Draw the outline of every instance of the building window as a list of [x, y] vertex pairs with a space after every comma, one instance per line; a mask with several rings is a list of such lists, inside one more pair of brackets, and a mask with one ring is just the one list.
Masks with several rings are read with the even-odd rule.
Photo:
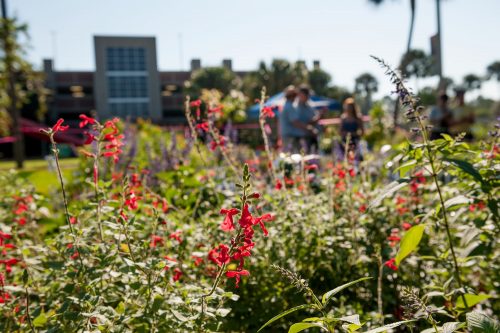
[[108, 80], [109, 98], [135, 97], [148, 97], [147, 82], [147, 76], [108, 76]]
[[129, 103], [109, 103], [109, 109], [112, 116], [116, 116], [124, 118], [131, 117], [129, 118], [135, 119], [139, 117], [149, 117], [149, 104], [144, 102], [131, 102]]
[[106, 57], [107, 71], [146, 71], [146, 49], [141, 47], [109, 47], [106, 51]]

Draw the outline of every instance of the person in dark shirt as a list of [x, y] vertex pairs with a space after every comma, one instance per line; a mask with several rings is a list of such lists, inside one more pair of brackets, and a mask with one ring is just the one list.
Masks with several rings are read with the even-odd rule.
[[441, 92], [439, 96], [437, 105], [431, 111], [429, 119], [432, 126], [430, 138], [432, 140], [442, 138], [441, 133], [450, 134], [450, 129], [453, 125], [453, 115], [451, 110], [449, 109], [448, 104], [449, 97], [445, 92]]
[[364, 134], [363, 122], [362, 121], [358, 106], [356, 104], [353, 98], [347, 98], [343, 104], [343, 112], [341, 116], [340, 132], [343, 142], [347, 141], [346, 140], [349, 134], [351, 139], [350, 139], [352, 143], [357, 143]]

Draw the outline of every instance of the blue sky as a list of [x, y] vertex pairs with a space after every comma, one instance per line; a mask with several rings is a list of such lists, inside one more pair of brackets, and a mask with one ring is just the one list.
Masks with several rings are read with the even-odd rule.
[[[202, 58], [202, 65], [219, 65], [223, 58], [231, 58], [235, 70], [247, 70], [256, 68], [259, 61], [280, 57], [292, 61], [303, 59], [311, 66], [313, 58], [320, 60], [323, 68], [333, 76], [333, 82], [353, 89], [354, 77], [367, 70], [380, 80], [380, 95], [390, 92], [391, 88], [378, 66], [368, 56], [372, 53], [396, 65], [405, 48], [409, 21], [409, 0], [388, 0], [379, 8], [364, 0], [209, 0], [90, 0], [82, 1], [60, 0], [7, 0], [9, 12], [29, 24], [31, 36], [29, 58], [36, 65], [40, 66], [43, 58], [54, 58], [57, 70], [92, 70], [94, 66], [92, 35], [109, 35], [156, 36], [159, 70], [187, 69], [191, 58]], [[459, 82], [468, 73], [484, 74], [487, 64], [500, 59], [500, 0], [442, 0], [442, 15], [444, 74]], [[435, 0], [417, 0], [417, 16], [413, 47], [430, 51], [430, 36], [436, 32]], [[496, 83], [490, 82], [483, 85], [482, 94], [500, 98], [500, 89]], [[421, 87], [435, 82], [431, 79], [417, 84]], [[182, 34], [182, 52], [178, 42]]]

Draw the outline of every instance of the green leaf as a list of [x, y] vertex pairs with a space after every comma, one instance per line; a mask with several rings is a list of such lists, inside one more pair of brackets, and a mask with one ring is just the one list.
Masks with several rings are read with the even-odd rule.
[[391, 195], [409, 183], [410, 179], [406, 178], [402, 179], [400, 179], [396, 181], [394, 181], [389, 184], [382, 189], [380, 194], [374, 199], [372, 201], [368, 208], [371, 208], [377, 206], [382, 202], [382, 200]]
[[318, 327], [328, 332], [328, 329], [321, 323], [296, 323], [292, 325], [289, 330], [288, 333], [296, 333], [312, 327]]
[[322, 300], [323, 305], [325, 306], [333, 296], [341, 291], [346, 288], [352, 285], [365, 280], [371, 279], [371, 277], [366, 277], [353, 281], [349, 282], [343, 285], [339, 286], [334, 289], [329, 291], [323, 295]]
[[417, 161], [413, 159], [411, 160], [406, 162], [398, 167], [395, 171], [398, 171], [399, 169], [400, 175], [401, 176], [405, 176], [417, 163]]
[[316, 306], [311, 304], [302, 304], [304, 305], [300, 305], [287, 310], [279, 314], [271, 319], [262, 326], [257, 332], [261, 331], [262, 329], [270, 324], [275, 321], [289, 314], [298, 310], [310, 308], [316, 308]]
[[451, 163], [451, 165], [452, 165], [460, 169], [464, 172], [470, 175], [477, 181], [481, 183], [484, 181], [480, 173], [476, 170], [472, 164], [466, 161], [455, 159], [447, 159], [445, 160]]
[[409, 320], [407, 321], [402, 321], [390, 324], [364, 332], [365, 333], [377, 333], [384, 332], [390, 329], [400, 326], [409, 322], [415, 321], [413, 320]]
[[407, 231], [403, 237], [401, 241], [399, 250], [395, 259], [396, 265], [399, 266], [402, 260], [408, 256], [412, 252], [416, 249], [420, 242], [425, 228], [425, 224], [420, 224], [414, 226]]
[[467, 313], [466, 318], [469, 331], [470, 329], [474, 333], [497, 333], [500, 329], [500, 323], [489, 317], [479, 312], [473, 311], [474, 312]]
[[448, 322], [443, 325], [441, 329], [442, 331], [440, 332], [445, 333], [452, 333], [459, 329], [463, 328], [465, 325], [465, 323], [457, 322]]
[[[484, 294], [474, 295], [476, 294], [464, 294], [465, 299], [469, 308], [491, 297], [490, 295]], [[462, 296], [459, 296], [456, 302], [456, 307], [461, 309], [465, 309], [466, 307], [464, 303], [463, 298]]]
[[44, 327], [48, 320], [49, 319], [45, 316], [47, 315], [43, 312], [33, 320], [33, 325], [36, 327]]
[[120, 313], [120, 315], [125, 313], [125, 306], [123, 302], [120, 302], [115, 309], [115, 310], [119, 315]]

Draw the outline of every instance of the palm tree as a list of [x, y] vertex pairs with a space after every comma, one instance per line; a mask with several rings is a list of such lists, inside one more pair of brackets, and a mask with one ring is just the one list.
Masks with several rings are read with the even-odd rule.
[[496, 78], [496, 79], [499, 84], [499, 88], [500, 86], [500, 61], [496, 61], [492, 63], [487, 67], [487, 79], [492, 79]]
[[22, 24], [15, 18], [6, 18], [5, 6], [2, 6], [2, 17], [0, 21], [0, 48], [1, 52], [0, 59], [0, 122], [4, 122], [0, 126], [5, 129], [5, 125], [9, 125], [12, 129], [11, 135], [15, 138], [13, 145], [13, 151], [14, 159], [18, 168], [22, 168], [24, 163], [25, 155], [24, 135], [21, 129], [21, 111], [22, 107], [29, 103], [31, 98], [36, 98], [37, 107], [41, 117], [46, 112], [45, 103], [46, 91], [43, 87], [43, 76], [35, 71], [32, 66], [26, 59], [26, 46], [21, 43], [22, 38], [28, 37], [28, 28], [26, 24]]
[[[427, 55], [423, 50], [416, 49], [412, 49], [404, 55], [400, 66], [403, 74], [409, 78], [413, 77], [417, 80], [424, 77], [431, 75], [432, 67], [432, 60], [431, 56]], [[418, 91], [418, 85], [417, 88]]]
[[474, 74], [469, 74], [464, 76], [463, 81], [464, 86], [467, 91], [472, 91], [480, 89], [482, 84], [482, 79], [478, 76]]
[[364, 99], [365, 103], [364, 104], [363, 113], [367, 113], [371, 106], [371, 99], [372, 93], [377, 92], [378, 88], [378, 82], [374, 76], [369, 73], [364, 73], [360, 75], [355, 79], [355, 92], [362, 95]]

